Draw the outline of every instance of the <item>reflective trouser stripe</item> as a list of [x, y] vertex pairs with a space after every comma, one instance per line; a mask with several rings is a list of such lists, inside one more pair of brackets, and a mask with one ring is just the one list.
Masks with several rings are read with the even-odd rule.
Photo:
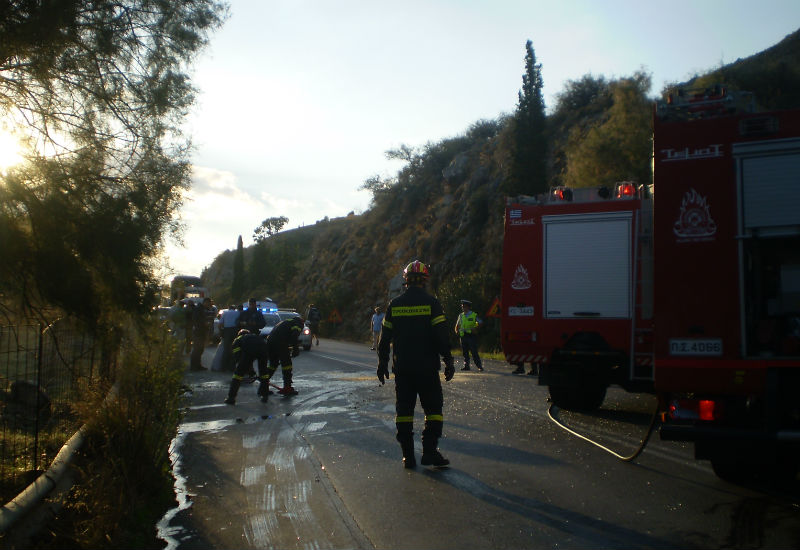
[[400, 423], [413, 423], [413, 416], [396, 416], [396, 418], [395, 422], [399, 424]]
[[244, 377], [240, 375], [234, 374], [233, 374], [232, 378], [235, 380], [239, 380], [239, 381], [243, 380]]
[[430, 415], [426, 415], [425, 417], [425, 422], [432, 421], [436, 421], [443, 422], [443, 415], [441, 414], [434, 414]]

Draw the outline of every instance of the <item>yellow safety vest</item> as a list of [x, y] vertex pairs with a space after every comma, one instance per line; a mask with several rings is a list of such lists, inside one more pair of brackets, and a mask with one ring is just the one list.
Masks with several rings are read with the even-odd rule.
[[468, 334], [472, 333], [474, 329], [478, 327], [478, 322], [477, 313], [473, 312], [466, 314], [462, 312], [459, 317], [459, 336], [462, 337], [465, 333]]

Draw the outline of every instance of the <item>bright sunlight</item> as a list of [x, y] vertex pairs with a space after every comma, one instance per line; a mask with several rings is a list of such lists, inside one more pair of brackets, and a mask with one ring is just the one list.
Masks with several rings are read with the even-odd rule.
[[21, 154], [22, 149], [19, 142], [15, 136], [7, 131], [4, 127], [0, 126], [0, 173], [5, 172], [10, 167], [22, 162], [23, 158]]

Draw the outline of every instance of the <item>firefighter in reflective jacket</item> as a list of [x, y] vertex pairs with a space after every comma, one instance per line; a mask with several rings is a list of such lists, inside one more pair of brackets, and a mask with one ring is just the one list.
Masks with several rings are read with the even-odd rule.
[[230, 384], [228, 397], [224, 400], [224, 404], [234, 405], [239, 388], [244, 377], [252, 372], [252, 364], [255, 359], [258, 363], [258, 373], [260, 381], [258, 392], [262, 402], [267, 403], [269, 393], [268, 356], [268, 344], [259, 334], [250, 333], [247, 329], [241, 329], [232, 344], [232, 351], [236, 366]]
[[414, 407], [418, 396], [425, 415], [425, 425], [422, 434], [423, 453], [421, 459], [422, 464], [437, 467], [447, 466], [450, 462], [436, 449], [442, 433], [443, 419], [443, 396], [439, 373], [441, 356], [445, 363], [445, 379], [449, 381], [454, 375], [453, 358], [450, 351], [446, 321], [441, 304], [423, 288], [428, 276], [428, 267], [420, 261], [414, 261], [403, 270], [407, 291], [390, 302], [384, 318], [378, 348], [378, 364], [377, 375], [382, 385], [389, 376], [388, 364], [391, 346], [392, 358], [392, 371], [395, 377], [397, 439], [402, 448], [404, 467], [413, 468], [417, 465], [414, 453], [413, 424]]
[[461, 370], [470, 371], [470, 353], [479, 372], [483, 370], [481, 360], [478, 353], [478, 347], [477, 332], [482, 322], [474, 311], [471, 311], [472, 303], [468, 300], [461, 300], [462, 311], [457, 320], [455, 327], [455, 332], [459, 335], [464, 359], [464, 366]]
[[292, 386], [292, 378], [293, 372], [292, 357], [299, 355], [299, 344], [298, 339], [304, 327], [304, 319], [299, 316], [279, 322], [272, 330], [266, 339], [269, 346], [269, 366], [267, 370], [267, 379], [271, 378], [279, 364], [282, 368], [284, 387], [277, 392], [286, 396], [299, 394]]

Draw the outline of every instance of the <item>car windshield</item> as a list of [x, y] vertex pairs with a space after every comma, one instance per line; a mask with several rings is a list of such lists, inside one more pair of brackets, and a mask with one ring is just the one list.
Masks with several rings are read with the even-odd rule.
[[276, 314], [264, 314], [263, 316], [267, 327], [272, 327], [274, 326], [281, 321], [281, 318]]
[[291, 319], [292, 318], [299, 317], [299, 314], [295, 312], [278, 312], [279, 317], [280, 316], [281, 320]]

